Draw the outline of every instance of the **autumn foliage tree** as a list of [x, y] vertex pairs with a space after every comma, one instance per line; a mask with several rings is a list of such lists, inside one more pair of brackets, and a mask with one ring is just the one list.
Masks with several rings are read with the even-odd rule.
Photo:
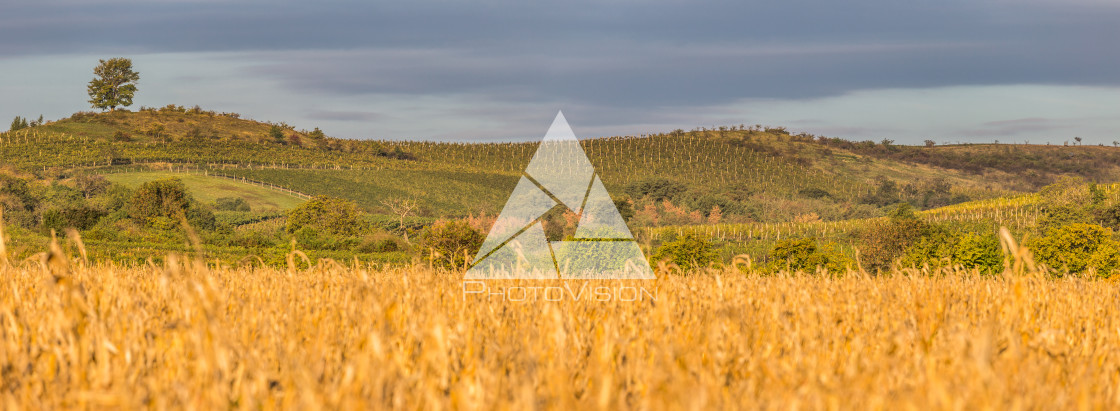
[[139, 73], [132, 70], [132, 60], [125, 58], [112, 58], [108, 60], [100, 60], [100, 64], [94, 69], [95, 78], [90, 81], [87, 90], [90, 97], [89, 101], [94, 108], [115, 110], [116, 106], [129, 107], [137, 90], [136, 83], [139, 79]]

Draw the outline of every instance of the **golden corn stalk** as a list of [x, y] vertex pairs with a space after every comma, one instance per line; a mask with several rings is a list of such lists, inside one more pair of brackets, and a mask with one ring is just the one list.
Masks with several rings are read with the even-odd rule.
[[[294, 251], [285, 269], [204, 267], [178, 255], [139, 268], [84, 262], [71, 255], [64, 281], [56, 281], [57, 268], [32, 261], [0, 267], [0, 404], [12, 409], [72, 408], [319, 409], [405, 408], [410, 409], [733, 409], [737, 408], [894, 409], [1117, 408], [1120, 402], [1120, 294], [1112, 282], [1069, 276], [1056, 280], [1039, 275], [1017, 275], [1029, 264], [1012, 262], [1004, 275], [982, 276], [974, 272], [945, 269], [926, 274], [905, 270], [877, 277], [854, 271], [839, 277], [794, 273], [761, 276], [750, 269], [750, 261], [701, 273], [667, 274], [662, 267], [656, 280], [618, 283], [650, 288], [654, 298], [630, 302], [570, 298], [517, 302], [501, 298], [462, 295], [461, 273], [434, 271], [425, 265], [381, 269], [322, 260], [310, 268], [296, 264]], [[580, 282], [511, 281], [489, 283], [491, 288], [555, 284], [579, 288]]]

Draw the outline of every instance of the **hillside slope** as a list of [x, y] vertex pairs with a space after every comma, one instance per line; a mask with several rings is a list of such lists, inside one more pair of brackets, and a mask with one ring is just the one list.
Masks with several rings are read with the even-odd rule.
[[[585, 140], [581, 143], [608, 188], [616, 198], [629, 197], [639, 209], [652, 205], [665, 212], [664, 200], [709, 219], [713, 206], [719, 207], [725, 220], [778, 222], [809, 214], [828, 220], [874, 217], [878, 206], [907, 200], [926, 208], [1029, 191], [1066, 174], [1102, 180], [1120, 176], [1120, 161], [1110, 163], [1100, 158], [1120, 157], [1120, 150], [1109, 147], [972, 146], [916, 147], [791, 135], [783, 129], [739, 128]], [[170, 106], [133, 112], [82, 113], [38, 127], [0, 135], [0, 164], [48, 179], [74, 172], [143, 171], [183, 168], [220, 170], [225, 174], [248, 177], [311, 194], [323, 194], [352, 199], [371, 211], [382, 211], [382, 201], [394, 198], [417, 198], [429, 215], [496, 214], [534, 151], [536, 142], [481, 144], [344, 140], [325, 137], [320, 133], [295, 130], [288, 126], [241, 119], [238, 115]]]

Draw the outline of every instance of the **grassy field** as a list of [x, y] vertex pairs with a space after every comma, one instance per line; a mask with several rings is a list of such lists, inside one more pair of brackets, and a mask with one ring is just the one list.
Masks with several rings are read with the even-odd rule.
[[256, 170], [238, 169], [223, 171], [229, 175], [242, 176], [260, 181], [265, 181], [303, 192], [349, 199], [369, 210], [388, 212], [382, 202], [394, 199], [414, 199], [422, 204], [426, 213], [434, 215], [460, 215], [484, 213], [497, 214], [517, 182], [518, 175], [510, 173], [497, 173], [462, 170], [400, 170], [394, 169], [372, 170], [306, 170], [262, 169]]
[[225, 178], [198, 174], [163, 172], [136, 172], [129, 173], [105, 174], [106, 178], [110, 181], [122, 184], [131, 188], [137, 188], [143, 183], [162, 179], [177, 178], [181, 180], [195, 199], [208, 204], [213, 204], [216, 199], [224, 197], [239, 197], [245, 199], [254, 211], [287, 210], [296, 207], [305, 200], [299, 197], [277, 190]]
[[[176, 258], [156, 267], [83, 266], [79, 260], [57, 254], [16, 267], [0, 262], [0, 396], [7, 408], [365, 409], [369, 408], [560, 409], [1098, 409], [1120, 407], [1120, 313], [1110, 308], [1120, 304], [1116, 283], [1076, 278], [1050, 279], [1032, 272], [985, 277], [966, 272], [939, 272], [929, 277], [901, 271], [877, 278], [853, 272], [838, 278], [802, 274], [766, 276], [732, 270], [698, 272], [683, 276], [659, 271], [657, 281], [591, 285], [642, 287], [651, 292], [637, 301], [578, 299], [514, 301], [509, 298], [464, 296], [460, 273], [434, 272], [421, 266], [386, 270], [370, 266], [346, 266], [325, 260], [309, 270], [213, 268]], [[552, 285], [578, 290], [587, 283], [537, 283], [490, 283], [489, 288]]]
[[[310, 133], [284, 128], [282, 134], [297, 141], [277, 141], [268, 136], [271, 124], [203, 111], [177, 109], [138, 112], [82, 113], [41, 126], [12, 133], [0, 133], [0, 155], [6, 165], [50, 179], [69, 169], [99, 169], [119, 167], [164, 167], [175, 165], [233, 173], [314, 194], [326, 194], [351, 199], [371, 210], [392, 197], [407, 196], [417, 199], [434, 214], [464, 215], [483, 211], [495, 213], [537, 147], [537, 142], [472, 144], [405, 141], [367, 141], [310, 138]], [[926, 186], [938, 180], [951, 185], [953, 193], [977, 199], [1008, 195], [1016, 174], [995, 169], [979, 172], [942, 168], [818, 144], [813, 139], [790, 135], [783, 130], [729, 129], [718, 130], [699, 130], [585, 140], [580, 142], [607, 188], [614, 194], [634, 183], [650, 179], [665, 179], [692, 187], [692, 196], [718, 194], [745, 205], [750, 197], [763, 194], [774, 199], [804, 200], [803, 190], [824, 190], [828, 202], [854, 202], [875, 191], [878, 179], [886, 178], [904, 185]], [[765, 214], [755, 218], [773, 222], [788, 217]]]

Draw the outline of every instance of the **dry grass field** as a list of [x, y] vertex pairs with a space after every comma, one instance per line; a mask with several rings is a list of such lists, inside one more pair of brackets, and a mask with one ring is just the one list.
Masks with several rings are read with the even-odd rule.
[[[1116, 409], [1120, 404], [1120, 293], [1115, 282], [1078, 278], [1052, 279], [1017, 267], [1003, 276], [982, 277], [964, 272], [900, 272], [877, 278], [853, 272], [838, 278], [805, 274], [764, 276], [729, 269], [680, 275], [661, 272], [657, 280], [622, 284], [651, 291], [637, 301], [540, 297], [533, 301], [510, 301], [512, 296], [465, 294], [461, 274], [432, 271], [424, 267], [378, 269], [325, 262], [309, 269], [216, 268], [178, 257], [144, 267], [89, 266], [55, 247], [35, 260], [0, 263], [0, 399], [3, 408], [340, 409], [387, 408], [418, 409], [710, 409], [733, 408], [794, 409]], [[490, 291], [509, 287], [562, 283], [488, 283]], [[588, 283], [570, 282], [565, 289], [578, 291]], [[616, 287], [623, 283], [598, 282], [595, 287]]]

